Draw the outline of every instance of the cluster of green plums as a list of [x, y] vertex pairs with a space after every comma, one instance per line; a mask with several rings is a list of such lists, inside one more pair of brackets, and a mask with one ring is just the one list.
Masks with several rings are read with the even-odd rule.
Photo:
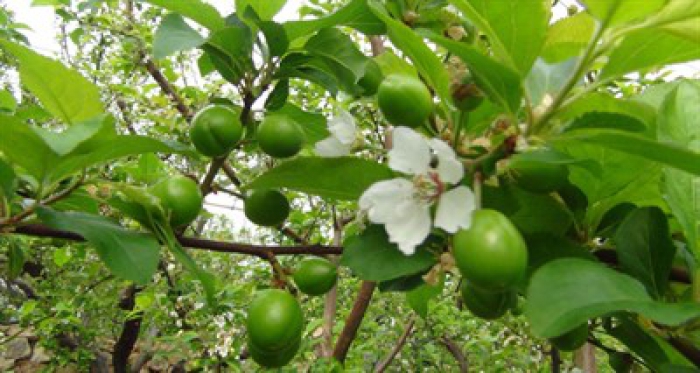
[[[262, 366], [271, 368], [280, 367], [287, 364], [296, 354], [300, 346], [304, 323], [303, 313], [297, 299], [287, 291], [279, 289], [267, 289], [258, 292], [249, 307], [246, 321], [248, 349], [252, 359]], [[337, 277], [336, 266], [326, 259], [316, 257], [302, 260], [294, 270], [293, 279], [298, 289], [305, 294], [314, 296], [325, 294], [335, 285]]]
[[[464, 305], [475, 316], [490, 320], [498, 318], [517, 307], [517, 288], [526, 275], [528, 259], [526, 243], [518, 230], [504, 214], [494, 210], [482, 209], [474, 212], [470, 228], [459, 230], [453, 237], [451, 249], [462, 278], [461, 293]], [[279, 367], [285, 365], [294, 357], [300, 346], [304, 322], [302, 311], [297, 299], [285, 290], [269, 289], [258, 292], [248, 310], [247, 326], [249, 354], [256, 362], [265, 367]], [[368, 66], [366, 74], [358, 83], [366, 95], [376, 95], [379, 108], [390, 124], [415, 127], [425, 124], [433, 110], [432, 94], [419, 78], [405, 74], [395, 74], [383, 77], [377, 64], [373, 61]], [[242, 140], [245, 132], [238, 111], [226, 105], [209, 105], [195, 115], [190, 132], [191, 141], [201, 154], [211, 157], [222, 157], [234, 149]], [[159, 200], [173, 227], [191, 223], [200, 212], [203, 198], [196, 181], [184, 176], [174, 176], [161, 181], [149, 189]], [[564, 165], [539, 160], [532, 154], [513, 155], [508, 162], [507, 173], [520, 188], [535, 193], [549, 193], [559, 190], [567, 183], [568, 171]], [[270, 114], [258, 126], [255, 138], [261, 150], [274, 158], [287, 158], [295, 155], [304, 147], [305, 135], [300, 125], [285, 116]], [[274, 227], [282, 224], [289, 215], [290, 205], [286, 197], [277, 190], [263, 189], [251, 191], [245, 200], [244, 212], [248, 219], [257, 225]], [[323, 295], [336, 284], [336, 265], [323, 258], [314, 257], [302, 260], [293, 271], [293, 280], [299, 290], [308, 295]], [[573, 350], [585, 343], [589, 328], [586, 324], [550, 341], [561, 350]], [[471, 81], [453, 93], [458, 109], [472, 110], [481, 103], [482, 98], [469, 93]]]

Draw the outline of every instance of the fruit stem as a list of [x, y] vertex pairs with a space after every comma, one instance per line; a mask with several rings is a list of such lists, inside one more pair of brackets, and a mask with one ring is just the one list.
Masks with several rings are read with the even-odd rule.
[[475, 210], [478, 210], [482, 208], [482, 193], [483, 177], [482, 172], [478, 171], [474, 173], [473, 184], [474, 200]]

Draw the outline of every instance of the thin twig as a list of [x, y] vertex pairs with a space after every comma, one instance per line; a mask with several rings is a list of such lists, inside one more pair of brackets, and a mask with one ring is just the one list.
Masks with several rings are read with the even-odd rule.
[[376, 365], [374, 372], [377, 373], [381, 373], [385, 371], [404, 346], [413, 330], [415, 323], [415, 315], [411, 315], [407, 325], [404, 330], [402, 334], [397, 341], [393, 349], [389, 353], [381, 362]]

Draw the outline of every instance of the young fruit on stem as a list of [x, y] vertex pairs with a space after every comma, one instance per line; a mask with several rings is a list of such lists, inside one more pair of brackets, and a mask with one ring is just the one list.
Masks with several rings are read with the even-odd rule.
[[194, 117], [192, 121], [192, 126], [190, 130], [190, 138], [197, 151], [204, 155], [211, 157], [217, 157], [222, 156], [231, 151], [242, 137], [243, 133], [243, 127], [240, 121], [239, 116], [234, 110], [227, 106], [221, 105], [210, 105], [198, 112]]
[[193, 180], [186, 176], [178, 175], [166, 179], [154, 185], [150, 190], [151, 194], [159, 198], [161, 205], [168, 216], [171, 226], [179, 226], [191, 223], [198, 215], [202, 208], [203, 198], [198, 184]]
[[433, 101], [429, 90], [417, 77], [405, 74], [394, 74], [385, 78], [379, 86], [377, 95], [379, 107], [385, 117], [391, 124], [399, 126], [418, 127], [425, 123], [433, 109]]
[[463, 277], [474, 286], [488, 291], [502, 291], [512, 288], [524, 277], [527, 268], [528, 254], [525, 242], [518, 230], [507, 217], [498, 211], [487, 209], [483, 209], [473, 212], [471, 227], [460, 230], [453, 236], [453, 254], [457, 265]]
[[267, 154], [276, 158], [286, 158], [294, 156], [302, 149], [305, 141], [305, 134], [299, 125], [287, 116], [279, 115], [269, 115], [262, 121], [257, 130], [256, 138], [261, 149]]
[[296, 298], [285, 291], [277, 289], [268, 289], [259, 292], [250, 304], [246, 321], [246, 325], [248, 336], [248, 345], [253, 359], [259, 364], [266, 367], [279, 367], [288, 363], [295, 356], [300, 344], [304, 322], [301, 308]]
[[246, 199], [244, 203], [244, 213], [249, 220], [257, 225], [273, 227], [278, 225], [285, 221], [289, 214], [290, 210], [290, 206], [286, 197], [278, 191], [274, 190], [254, 190]]
[[321, 295], [326, 293], [335, 285], [337, 278], [337, 269], [335, 265], [326, 259], [316, 257], [305, 259], [299, 263], [294, 271], [293, 276], [294, 281], [300, 291], [308, 295]]

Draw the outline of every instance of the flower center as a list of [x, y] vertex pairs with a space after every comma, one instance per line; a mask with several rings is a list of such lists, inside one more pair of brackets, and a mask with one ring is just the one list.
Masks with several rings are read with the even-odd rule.
[[441, 194], [444, 193], [446, 185], [441, 181], [437, 172], [429, 170], [427, 174], [416, 175], [413, 180], [414, 188], [414, 198], [422, 202], [430, 204], [437, 202]]

